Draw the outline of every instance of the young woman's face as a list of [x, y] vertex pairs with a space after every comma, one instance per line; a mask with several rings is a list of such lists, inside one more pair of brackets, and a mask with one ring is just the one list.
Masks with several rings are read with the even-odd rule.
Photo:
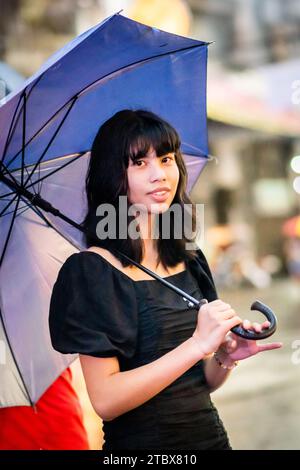
[[129, 201], [133, 204], [143, 204], [146, 208], [147, 212], [158, 213], [165, 212], [170, 206], [175, 196], [179, 180], [179, 170], [176, 161], [175, 153], [170, 153], [157, 158], [156, 152], [151, 146], [146, 156], [134, 162], [129, 158], [129, 165], [127, 169], [128, 185], [128, 195]]

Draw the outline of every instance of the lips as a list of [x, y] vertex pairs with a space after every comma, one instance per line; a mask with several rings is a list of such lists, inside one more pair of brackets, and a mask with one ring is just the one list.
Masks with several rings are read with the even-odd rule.
[[154, 199], [157, 202], [162, 202], [168, 199], [170, 191], [168, 190], [164, 191], [159, 191], [153, 192], [149, 194], [153, 200]]
[[152, 194], [163, 195], [170, 192], [170, 189], [167, 187], [160, 187], [162, 188], [157, 188], [147, 194]]

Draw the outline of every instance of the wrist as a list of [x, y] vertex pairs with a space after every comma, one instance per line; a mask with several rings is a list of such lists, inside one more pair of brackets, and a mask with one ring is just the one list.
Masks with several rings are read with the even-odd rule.
[[190, 341], [195, 349], [196, 352], [199, 360], [203, 359], [208, 355], [203, 351], [202, 347], [203, 347], [202, 341], [198, 339], [195, 335], [193, 335], [190, 337]]
[[213, 357], [215, 361], [221, 368], [225, 369], [230, 370], [234, 368], [238, 365], [238, 361], [236, 361], [230, 358], [229, 354], [228, 354], [223, 350], [216, 350], [218, 351], [214, 352]]

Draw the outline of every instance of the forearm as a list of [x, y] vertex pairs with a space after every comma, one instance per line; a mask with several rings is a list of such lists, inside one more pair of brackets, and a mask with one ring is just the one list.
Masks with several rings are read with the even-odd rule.
[[210, 356], [204, 360], [204, 371], [206, 379], [210, 392], [212, 392], [219, 388], [226, 381], [236, 363], [224, 355], [222, 357], [222, 353], [218, 352], [218, 356], [225, 365], [232, 368], [224, 368], [220, 366], [213, 355]]
[[189, 338], [179, 346], [158, 359], [146, 365], [130, 370], [113, 374], [106, 379], [105, 384], [104, 396], [106, 397], [106, 404], [103, 408], [102, 418], [106, 420], [111, 420], [143, 404], [152, 398], [172, 383], [195, 364], [202, 359], [203, 355], [199, 347], [193, 338]]

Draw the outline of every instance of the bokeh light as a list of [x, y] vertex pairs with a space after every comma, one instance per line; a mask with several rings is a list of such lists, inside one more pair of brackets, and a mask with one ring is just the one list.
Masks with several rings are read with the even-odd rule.
[[299, 194], [300, 194], [300, 176], [299, 176], [295, 178], [293, 182], [293, 187], [295, 191]]
[[290, 164], [293, 171], [297, 173], [300, 173], [300, 155], [293, 157]]

